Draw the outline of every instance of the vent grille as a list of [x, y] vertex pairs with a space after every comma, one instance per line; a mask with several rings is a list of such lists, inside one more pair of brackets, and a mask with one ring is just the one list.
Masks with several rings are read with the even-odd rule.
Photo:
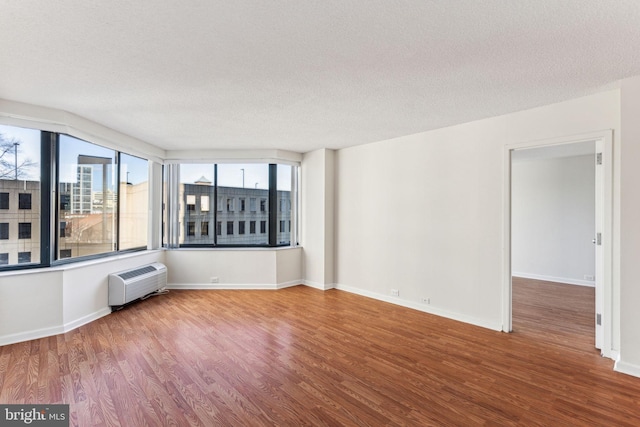
[[140, 268], [122, 273], [118, 275], [120, 277], [125, 280], [126, 280], [143, 275], [148, 273], [155, 272], [156, 268], [152, 266], [147, 266]]

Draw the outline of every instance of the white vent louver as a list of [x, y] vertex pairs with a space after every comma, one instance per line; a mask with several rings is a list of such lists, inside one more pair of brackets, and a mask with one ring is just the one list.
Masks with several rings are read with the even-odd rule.
[[110, 306], [120, 306], [166, 287], [167, 281], [167, 271], [166, 266], [160, 263], [153, 263], [148, 265], [138, 267], [131, 269], [110, 274], [108, 283], [109, 303]]

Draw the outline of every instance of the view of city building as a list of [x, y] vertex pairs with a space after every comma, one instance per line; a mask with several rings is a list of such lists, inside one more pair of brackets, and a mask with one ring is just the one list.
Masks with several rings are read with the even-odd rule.
[[[180, 244], [213, 244], [217, 240], [217, 245], [268, 245], [269, 220], [268, 191], [267, 189], [217, 186], [217, 199], [212, 182], [205, 177], [201, 177], [194, 184], [180, 184]], [[290, 244], [291, 228], [291, 208], [290, 191], [277, 191], [278, 213], [277, 244]]]

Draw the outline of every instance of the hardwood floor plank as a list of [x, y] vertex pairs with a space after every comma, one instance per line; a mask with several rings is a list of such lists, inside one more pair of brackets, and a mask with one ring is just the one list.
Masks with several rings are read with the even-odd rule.
[[499, 333], [336, 290], [324, 292], [301, 286], [275, 291], [177, 291], [130, 306], [66, 334], [0, 347], [0, 403], [70, 403], [71, 425], [122, 426], [260, 426], [413, 425], [417, 426], [526, 425], [603, 425], [632, 426], [640, 424], [640, 379], [613, 372], [612, 361], [601, 357], [593, 347], [593, 292], [590, 288], [514, 279], [514, 334]]

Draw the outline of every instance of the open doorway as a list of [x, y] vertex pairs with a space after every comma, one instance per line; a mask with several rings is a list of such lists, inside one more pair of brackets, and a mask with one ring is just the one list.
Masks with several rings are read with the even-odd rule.
[[[503, 331], [513, 331], [515, 324], [512, 314], [516, 308], [523, 317], [517, 319], [521, 328], [532, 327], [542, 337], [563, 341], [562, 335], [576, 328], [582, 340], [587, 339], [592, 347], [600, 348], [603, 356], [611, 357], [612, 292], [611, 285], [611, 207], [612, 185], [611, 149], [612, 135], [609, 130], [580, 136], [533, 142], [507, 146], [505, 161], [505, 275], [503, 315]], [[552, 331], [556, 334], [555, 338], [548, 335]], [[523, 189], [530, 192], [523, 196]]]

